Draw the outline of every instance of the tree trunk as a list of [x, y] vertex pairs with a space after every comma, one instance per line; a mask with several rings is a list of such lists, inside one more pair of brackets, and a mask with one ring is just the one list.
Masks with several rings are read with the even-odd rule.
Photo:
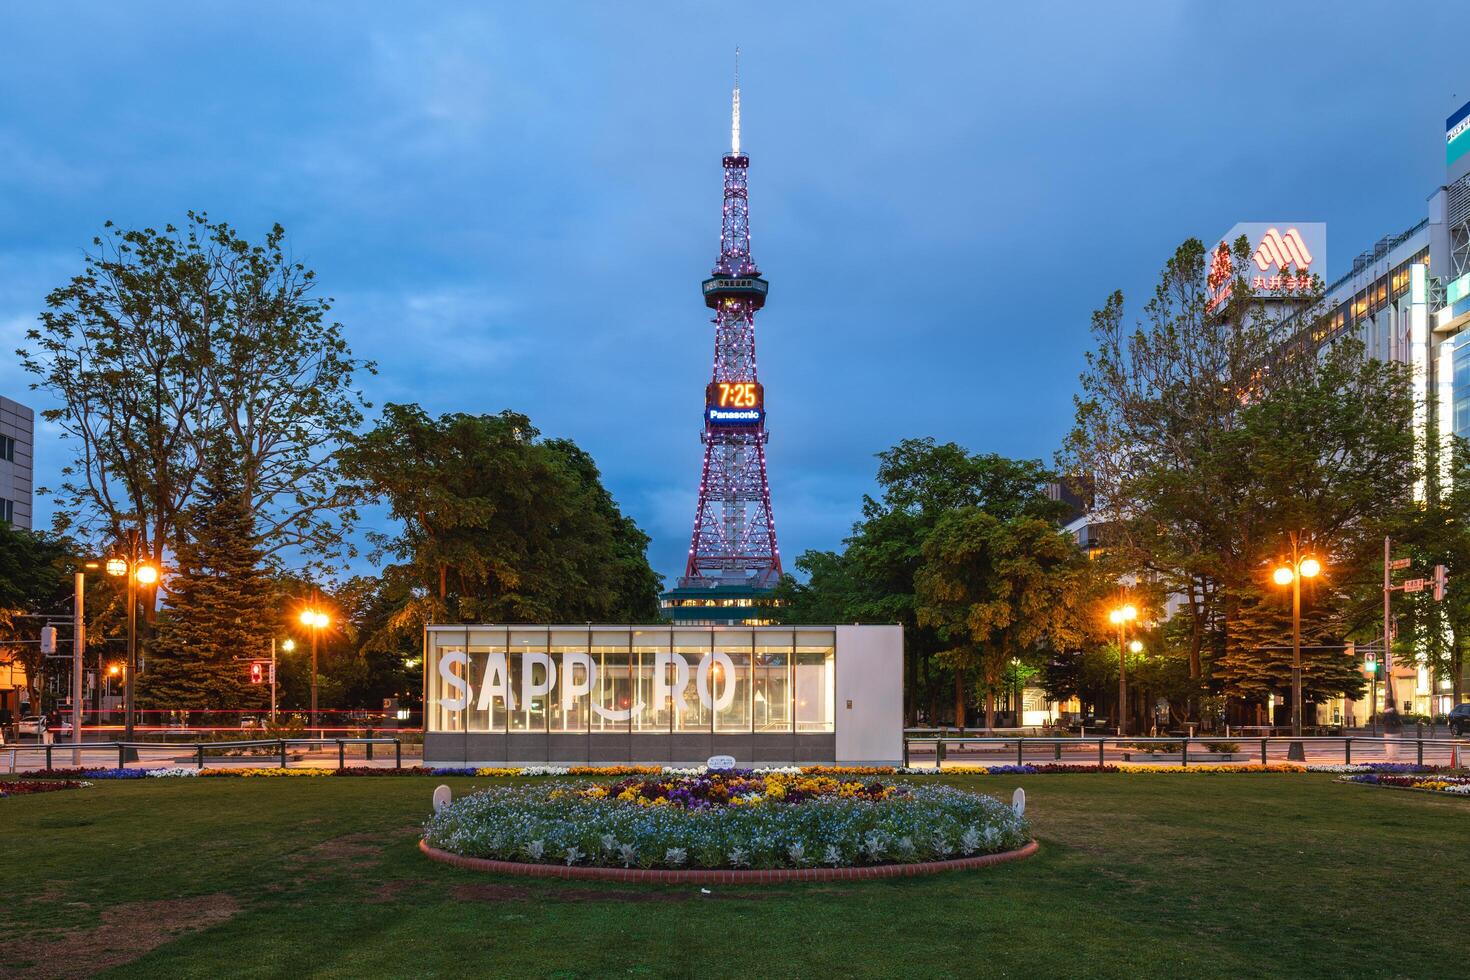
[[963, 729], [966, 723], [965, 673], [963, 669], [958, 668], [954, 671], [955, 679], [955, 723], [956, 727]]
[[995, 718], [995, 694], [993, 686], [987, 686], [986, 697], [986, 728], [987, 734], [993, 734]]

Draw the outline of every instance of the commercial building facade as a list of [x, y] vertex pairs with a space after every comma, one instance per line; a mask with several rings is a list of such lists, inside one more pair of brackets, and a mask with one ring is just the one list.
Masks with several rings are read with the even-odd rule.
[[[1446, 182], [1429, 194], [1424, 216], [1399, 232], [1380, 239], [1354, 259], [1351, 270], [1327, 285], [1322, 307], [1281, 322], [1282, 338], [1296, 336], [1310, 349], [1318, 350], [1343, 336], [1356, 336], [1370, 356], [1408, 365], [1413, 380], [1415, 404], [1414, 429], [1423, 474], [1412, 490], [1415, 500], [1426, 501], [1437, 487], [1446, 488], [1451, 478], [1451, 436], [1470, 438], [1470, 253], [1470, 126], [1469, 102], [1446, 120]], [[1432, 715], [1445, 713], [1451, 706], [1451, 678], [1433, 676], [1427, 668], [1398, 657], [1393, 665], [1394, 693], [1400, 712]], [[1344, 700], [1329, 703], [1318, 710], [1323, 721], [1353, 725], [1366, 724], [1376, 706]], [[1378, 710], [1383, 707], [1386, 685], [1379, 684]], [[1470, 584], [1460, 583], [1451, 588], [1470, 588]]]
[[33, 529], [33, 490], [34, 410], [0, 395], [0, 520], [18, 528]]
[[605, 626], [434, 625], [425, 630], [425, 761], [431, 765], [568, 764], [702, 764], [715, 755], [732, 755], [738, 764], [895, 764], [902, 759], [902, 629], [897, 626], [695, 626], [665, 625]]

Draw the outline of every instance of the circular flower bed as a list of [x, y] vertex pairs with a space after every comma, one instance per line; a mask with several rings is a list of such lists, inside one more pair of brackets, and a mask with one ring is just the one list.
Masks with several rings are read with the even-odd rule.
[[731, 770], [684, 777], [634, 777], [611, 783], [494, 787], [455, 801], [428, 821], [424, 838], [426, 847], [460, 856], [521, 863], [629, 869], [793, 869], [935, 862], [1018, 850], [1029, 843], [1027, 822], [1010, 807], [990, 797], [943, 786], [913, 786], [841, 777]]

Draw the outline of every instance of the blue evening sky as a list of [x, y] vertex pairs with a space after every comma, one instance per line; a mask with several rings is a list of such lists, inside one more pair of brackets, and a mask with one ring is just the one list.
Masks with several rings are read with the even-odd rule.
[[[698, 289], [716, 254], [733, 47], [740, 43], [755, 256], [771, 281], [770, 306], [758, 317], [759, 361], [768, 399], [772, 496], [787, 567], [804, 549], [838, 547], [872, 484], [873, 454], [904, 437], [926, 435], [1005, 455], [1050, 458], [1068, 425], [1091, 312], [1114, 287], [1140, 297], [1179, 240], [1216, 237], [1240, 220], [1326, 220], [1333, 276], [1376, 239], [1416, 223], [1444, 173], [1443, 119], [1470, 94], [1470, 69], [1444, 45], [1464, 29], [1457, 4], [1267, 3], [747, 3], [10, 3], [0, 13], [0, 344], [12, 351], [49, 290], [80, 268], [80, 252], [103, 222], [162, 225], [195, 207], [258, 236], [275, 220], [286, 225], [295, 254], [317, 270], [357, 353], [383, 365], [368, 387], [372, 401], [418, 401], [432, 412], [522, 410], [548, 435], [569, 437], [591, 451], [621, 504], [651, 535], [654, 567], [671, 578], [682, 570], [699, 475], [701, 410], [713, 335]], [[12, 358], [2, 358], [0, 393], [45, 408]], [[65, 448], [41, 428], [38, 483], [54, 483]]]

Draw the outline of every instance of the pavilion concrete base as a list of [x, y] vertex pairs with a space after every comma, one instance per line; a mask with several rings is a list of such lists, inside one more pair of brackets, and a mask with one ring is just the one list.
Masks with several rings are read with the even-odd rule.
[[699, 766], [715, 755], [733, 756], [737, 766], [836, 764], [836, 734], [772, 733], [734, 734], [677, 732], [668, 734], [602, 733], [576, 734], [543, 733], [425, 733], [424, 765], [454, 766], [650, 764]]

